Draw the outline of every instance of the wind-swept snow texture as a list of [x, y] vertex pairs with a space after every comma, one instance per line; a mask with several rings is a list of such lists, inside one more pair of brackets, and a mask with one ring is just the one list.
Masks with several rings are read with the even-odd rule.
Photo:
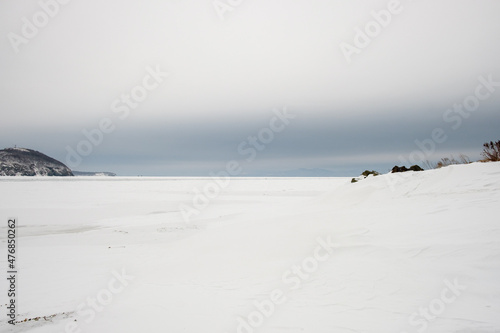
[[[0, 178], [1, 266], [6, 271], [6, 223], [8, 217], [18, 217], [18, 320], [33, 319], [12, 326], [7, 323], [5, 301], [1, 302], [0, 332], [99, 332], [278, 333], [383, 333], [444, 332], [475, 333], [500, 332], [500, 163], [475, 163], [422, 172], [382, 175], [351, 184], [349, 178], [236, 178], [189, 223], [185, 223], [178, 209], [181, 204], [192, 205], [193, 188], [203, 188], [212, 179], [138, 178]], [[1, 278], [1, 300], [6, 299], [6, 280]]]

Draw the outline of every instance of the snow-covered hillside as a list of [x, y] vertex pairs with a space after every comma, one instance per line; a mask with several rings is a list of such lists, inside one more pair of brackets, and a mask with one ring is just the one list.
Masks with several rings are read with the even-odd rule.
[[[19, 320], [32, 319], [12, 327], [4, 314], [0, 319], [0, 332], [160, 332], [261, 333], [444, 332], [479, 333], [500, 332], [500, 163], [474, 163], [415, 173], [381, 175], [350, 184], [351, 178], [236, 178], [189, 222], [184, 221], [179, 207], [192, 205], [195, 193], [214, 181], [209, 179], [141, 178], [0, 178], [1, 266], [6, 272], [6, 217], [18, 217], [19, 287]], [[2, 279], [2, 298], [8, 282]], [[2, 300], [1, 313], [7, 311]]]
[[73, 176], [71, 170], [66, 166], [60, 162], [37, 151], [24, 148], [8, 148], [0, 151], [0, 176]]

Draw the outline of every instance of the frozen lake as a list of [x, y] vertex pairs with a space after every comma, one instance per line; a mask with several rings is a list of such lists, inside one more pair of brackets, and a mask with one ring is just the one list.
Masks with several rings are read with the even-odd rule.
[[[395, 332], [500, 332], [500, 223], [498, 218], [500, 198], [500, 163], [475, 164], [416, 173], [371, 177], [352, 185], [349, 178], [234, 178], [226, 183], [209, 178], [102, 178], [98, 177], [52, 178], [0, 178], [1, 254], [0, 261], [7, 272], [7, 218], [17, 217], [18, 321], [28, 320], [13, 326], [8, 324], [6, 301], [1, 303], [0, 331], [5, 332], [284, 332]], [[2, 281], [2, 301], [8, 282]]]

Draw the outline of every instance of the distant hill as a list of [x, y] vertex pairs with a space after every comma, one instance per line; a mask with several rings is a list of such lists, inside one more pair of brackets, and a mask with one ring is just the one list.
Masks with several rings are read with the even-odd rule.
[[34, 150], [23, 148], [8, 148], [0, 151], [0, 176], [73, 176], [72, 170], [62, 163], [46, 155]]
[[77, 171], [73, 171], [74, 176], [105, 176], [112, 177], [116, 176], [116, 174], [111, 172], [89, 172]]

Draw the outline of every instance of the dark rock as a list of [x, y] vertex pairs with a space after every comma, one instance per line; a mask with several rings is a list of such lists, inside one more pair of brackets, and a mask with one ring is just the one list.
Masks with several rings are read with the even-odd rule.
[[391, 172], [393, 173], [404, 172], [408, 171], [408, 170], [405, 166], [399, 167], [400, 166], [395, 166], [393, 167]]
[[424, 171], [424, 169], [417, 165], [414, 165], [410, 167], [409, 170], [414, 171]]
[[377, 171], [371, 170], [373, 171], [365, 170], [361, 175], [365, 177], [368, 177], [370, 175], [376, 176], [380, 175]]
[[421, 167], [417, 165], [414, 165], [409, 168], [409, 169], [404, 166], [400, 167], [399, 166], [395, 166], [393, 167], [391, 172], [394, 173], [402, 172], [413, 171], [425, 171]]

